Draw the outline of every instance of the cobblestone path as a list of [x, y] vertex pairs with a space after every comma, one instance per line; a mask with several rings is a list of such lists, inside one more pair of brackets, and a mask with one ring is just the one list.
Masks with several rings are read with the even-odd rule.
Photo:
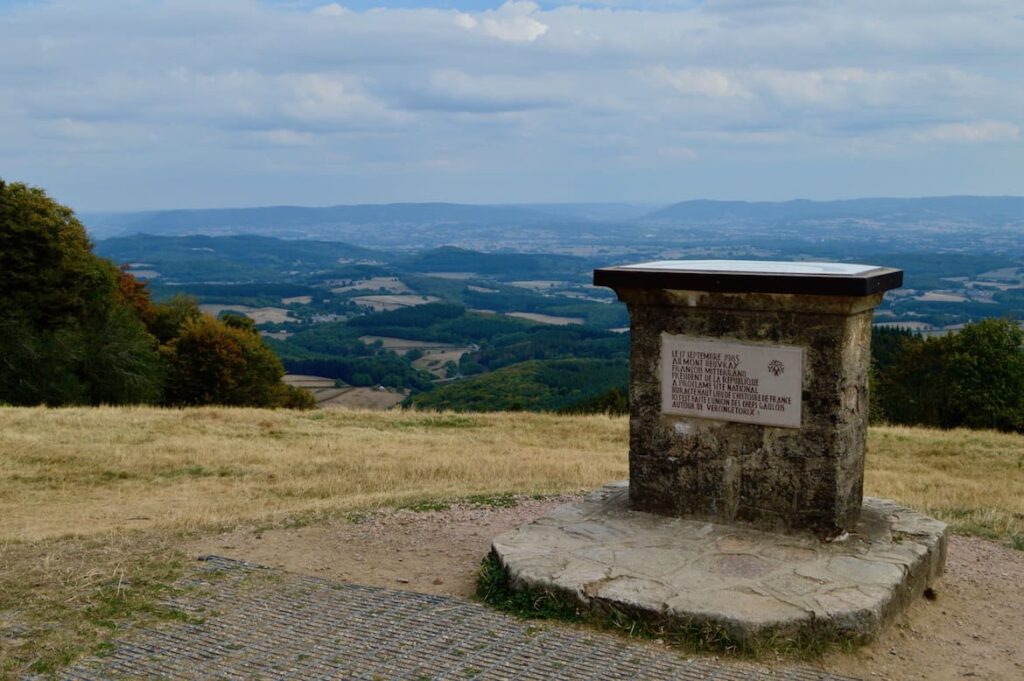
[[125, 634], [107, 656], [85, 660], [64, 672], [63, 678], [79, 680], [134, 679], [364, 679], [368, 680], [491, 679], [615, 679], [755, 681], [851, 681], [846, 678], [805, 669], [759, 670], [749, 666], [683, 658], [669, 651], [590, 630], [518, 620], [473, 603], [447, 597], [339, 583], [292, 574], [218, 557], [206, 557], [201, 569], [186, 581], [184, 594], [173, 604], [191, 615], [188, 622], [175, 622]]

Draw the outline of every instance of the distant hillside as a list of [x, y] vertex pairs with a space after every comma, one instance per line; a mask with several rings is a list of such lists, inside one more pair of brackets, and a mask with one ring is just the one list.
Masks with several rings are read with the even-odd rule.
[[405, 253], [444, 246], [491, 252], [554, 253], [600, 257], [607, 261], [637, 257], [659, 257], [662, 252], [696, 251], [734, 257], [798, 256], [829, 259], [857, 257], [867, 248], [943, 252], [1019, 253], [1024, 224], [1024, 197], [952, 197], [766, 202], [692, 200], [655, 210], [650, 206], [609, 203], [496, 205], [424, 203], [336, 206], [315, 208], [287, 206], [250, 208], [83, 214], [82, 218], [94, 240], [140, 233], [168, 236], [203, 234], [213, 236], [251, 234], [284, 238], [347, 242], [394, 253]]
[[277, 279], [284, 273], [298, 270], [304, 273], [336, 267], [341, 260], [381, 262], [389, 257], [384, 253], [339, 242], [287, 240], [251, 235], [216, 237], [200, 235], [172, 237], [137, 234], [129, 237], [117, 237], [100, 241], [96, 245], [96, 253], [119, 263], [145, 263], [145, 269], [157, 271], [163, 279], [188, 280], [223, 280]]
[[590, 277], [594, 264], [585, 258], [553, 254], [505, 253], [484, 253], [453, 247], [444, 247], [419, 253], [399, 262], [404, 269], [415, 272], [464, 272], [515, 279], [540, 276], [544, 279]]
[[419, 408], [475, 412], [518, 410], [537, 411], [553, 411], [568, 407], [601, 394], [614, 387], [626, 385], [628, 378], [628, 365], [623, 361], [590, 359], [562, 359], [556, 360], [522, 362], [485, 374], [458, 381], [412, 397], [408, 401], [409, 405]]
[[534, 210], [510, 206], [489, 206], [445, 203], [398, 203], [392, 204], [342, 205], [326, 207], [308, 207], [286, 206], [222, 209], [179, 210], [124, 213], [102, 213], [84, 214], [84, 220], [92, 232], [100, 238], [141, 233], [164, 235], [207, 234], [211, 235], [254, 234], [296, 237], [329, 236], [332, 230], [346, 225], [369, 225], [390, 226], [443, 224], [447, 225], [470, 224], [478, 225], [534, 223], [550, 219], [550, 215]]
[[796, 200], [783, 202], [757, 202], [694, 200], [674, 204], [643, 216], [643, 221], [696, 223], [723, 222], [778, 222], [840, 220], [844, 219], [907, 222], [963, 221], [993, 221], [1024, 222], [1024, 197], [949, 196], [920, 198], [870, 198], [829, 201]]

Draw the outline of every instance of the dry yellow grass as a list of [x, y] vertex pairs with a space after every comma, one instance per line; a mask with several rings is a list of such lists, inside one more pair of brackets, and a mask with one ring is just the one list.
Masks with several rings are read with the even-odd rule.
[[[586, 489], [627, 476], [627, 420], [622, 418], [513, 414], [446, 414], [336, 410], [300, 413], [217, 408], [184, 410], [141, 408], [51, 409], [0, 408], [0, 630], [22, 632], [14, 637], [0, 637], [0, 679], [56, 670], [85, 653], [102, 651], [118, 630], [112, 625], [178, 616], [159, 605], [185, 567], [180, 545], [185, 531], [217, 529], [238, 524], [306, 522], [314, 515], [480, 494], [565, 492]], [[893, 498], [950, 522], [956, 530], [1024, 544], [1024, 437], [987, 432], [949, 431], [885, 427], [870, 430], [866, 493]]]
[[[467, 495], [511, 492], [540, 494], [582, 490], [627, 477], [627, 419], [601, 416], [574, 417], [536, 414], [447, 414], [335, 410], [304, 413], [217, 408], [174, 410], [148, 408], [30, 409], [4, 408], [0, 410], [0, 540], [29, 540], [139, 528], [193, 529], [247, 522], [272, 522], [292, 514], [345, 511]], [[952, 523], [956, 530], [993, 537], [1024, 534], [1024, 437], [1006, 434], [885, 427], [870, 430], [866, 494], [892, 498]]]
[[467, 415], [335, 410], [299, 413], [218, 408], [179, 410], [144, 408], [26, 409], [0, 408], [0, 539], [41, 539], [69, 534], [89, 534], [119, 528], [191, 528], [277, 518], [287, 514], [360, 509], [433, 498], [504, 492], [546, 493], [589, 488], [627, 476], [625, 420], [599, 416], [572, 418], [545, 415], [503, 414]]
[[877, 427], [869, 430], [865, 488], [867, 494], [894, 499], [949, 523], [954, 531], [991, 538], [1010, 537], [1017, 548], [1024, 548], [1024, 435], [962, 429], [946, 431], [903, 427]]

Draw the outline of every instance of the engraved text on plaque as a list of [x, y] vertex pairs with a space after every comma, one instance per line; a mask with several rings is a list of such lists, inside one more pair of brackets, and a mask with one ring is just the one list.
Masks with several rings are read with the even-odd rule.
[[803, 349], [799, 347], [745, 344], [702, 340], [663, 333], [661, 358], [662, 412], [666, 413], [727, 421], [797, 428], [801, 426], [801, 402], [803, 367]]

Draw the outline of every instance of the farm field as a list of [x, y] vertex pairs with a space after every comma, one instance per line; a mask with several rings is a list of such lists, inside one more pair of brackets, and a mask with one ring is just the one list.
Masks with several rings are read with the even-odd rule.
[[516, 312], [509, 312], [506, 316], [514, 317], [536, 322], [562, 326], [568, 325], [583, 324], [585, 319], [578, 317], [562, 317], [536, 313]]
[[256, 308], [244, 305], [230, 304], [211, 304], [199, 304], [201, 310], [216, 317], [223, 311], [232, 311], [241, 313], [252, 319], [258, 324], [269, 323], [282, 323], [291, 320], [289, 311], [283, 308], [271, 307], [262, 307]]
[[393, 350], [402, 356], [415, 349], [423, 353], [422, 357], [413, 361], [412, 366], [432, 373], [439, 378], [445, 378], [445, 365], [450, 361], [458, 364], [463, 355], [471, 351], [471, 347], [439, 343], [435, 343], [390, 337], [372, 336], [362, 336], [358, 339], [369, 344], [380, 340], [385, 349]]
[[407, 295], [376, 295], [374, 296], [360, 296], [352, 299], [355, 303], [369, 307], [376, 311], [390, 311], [408, 307], [412, 307], [440, 301], [441, 299], [435, 296]]
[[316, 376], [293, 374], [285, 374], [284, 382], [310, 391], [316, 400], [318, 408], [340, 408], [383, 410], [391, 409], [405, 399], [407, 393], [391, 389], [381, 390], [376, 388], [341, 385], [334, 379]]
[[543, 292], [567, 286], [567, 282], [555, 280], [522, 280], [520, 281], [510, 281], [509, 285], [539, 292]]
[[380, 341], [385, 349], [394, 350], [400, 354], [404, 354], [409, 351], [416, 349], [424, 351], [431, 350], [449, 350], [459, 347], [448, 344], [423, 341], [391, 337], [366, 335], [358, 338], [365, 343], [369, 344]]
[[385, 277], [374, 277], [353, 282], [352, 284], [331, 289], [335, 293], [341, 293], [353, 291], [378, 291], [382, 290], [394, 294], [403, 294], [412, 293], [411, 289], [397, 277]]
[[480, 278], [479, 274], [472, 272], [425, 272], [425, 276], [456, 281]]
[[914, 298], [917, 300], [927, 302], [942, 302], [961, 303], [967, 300], [965, 296], [955, 293], [936, 291], [931, 291]]
[[421, 369], [429, 372], [440, 378], [445, 378], [446, 374], [445, 365], [449, 362], [454, 362], [457, 366], [460, 360], [463, 355], [470, 351], [470, 347], [462, 347], [452, 346], [445, 349], [434, 349], [425, 351], [424, 356], [416, 360], [412, 364], [413, 368]]
[[401, 403], [408, 394], [403, 391], [397, 391], [393, 389], [382, 390], [378, 388], [362, 387], [352, 387], [339, 391], [336, 395], [330, 396], [321, 401], [318, 400], [318, 407], [325, 408], [362, 409], [380, 411], [389, 410]]

